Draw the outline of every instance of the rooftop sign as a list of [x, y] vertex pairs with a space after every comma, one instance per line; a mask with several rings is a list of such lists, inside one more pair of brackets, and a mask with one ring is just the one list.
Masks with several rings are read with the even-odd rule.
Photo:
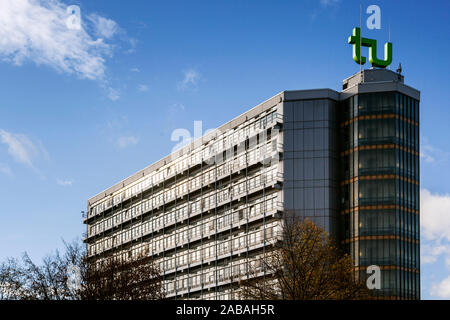
[[366, 60], [366, 57], [361, 56], [361, 46], [368, 47], [369, 49], [369, 60], [373, 67], [385, 68], [392, 63], [392, 43], [390, 42], [385, 43], [384, 48], [384, 60], [377, 58], [377, 40], [365, 38], [361, 37], [361, 31], [359, 27], [354, 27], [352, 35], [348, 39], [348, 43], [353, 45], [353, 58], [355, 62], [361, 65], [365, 64]]

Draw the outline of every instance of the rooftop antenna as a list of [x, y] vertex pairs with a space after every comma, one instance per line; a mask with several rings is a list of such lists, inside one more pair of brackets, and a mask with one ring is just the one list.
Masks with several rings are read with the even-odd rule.
[[[389, 18], [388, 27], [388, 42], [391, 42], [391, 37], [390, 24], [390, 20]], [[390, 70], [390, 64], [388, 67], [388, 70]]]
[[361, 82], [363, 82], [362, 67], [362, 34], [362, 5], [360, 2], [360, 58], [359, 56], [360, 64], [360, 72]]
[[401, 77], [402, 68], [401, 63], [399, 63], [399, 65], [396, 71], [397, 72], [398, 80], [401, 81], [401, 79], [402, 75]]

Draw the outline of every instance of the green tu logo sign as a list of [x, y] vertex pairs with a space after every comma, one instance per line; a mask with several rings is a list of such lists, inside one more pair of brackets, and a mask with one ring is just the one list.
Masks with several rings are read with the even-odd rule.
[[355, 62], [362, 65], [366, 63], [366, 58], [361, 55], [361, 46], [369, 47], [369, 60], [373, 67], [385, 68], [392, 63], [392, 43], [388, 42], [384, 44], [384, 60], [378, 59], [377, 56], [377, 40], [371, 39], [361, 37], [361, 32], [360, 28], [353, 28], [353, 34], [348, 39], [348, 43], [353, 45], [353, 58]]

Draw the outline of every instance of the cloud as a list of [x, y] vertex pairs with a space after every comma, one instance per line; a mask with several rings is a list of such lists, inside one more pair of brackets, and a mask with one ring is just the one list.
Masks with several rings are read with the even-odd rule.
[[421, 142], [421, 149], [420, 156], [422, 160], [426, 163], [431, 163], [448, 161], [450, 153], [442, 150], [433, 146], [428, 143], [428, 139], [427, 138], [423, 138]]
[[320, 0], [320, 4], [324, 7], [334, 6], [339, 4], [340, 0]]
[[116, 22], [110, 19], [105, 18], [96, 14], [92, 14], [88, 16], [88, 18], [93, 24], [94, 31], [97, 36], [104, 38], [109, 39], [113, 38], [116, 33], [118, 32], [119, 28]]
[[178, 89], [182, 91], [189, 90], [193, 90], [197, 89], [198, 82], [201, 77], [200, 73], [192, 69], [191, 69], [184, 71], [184, 76], [183, 80], [178, 83]]
[[338, 9], [340, 4], [340, 0], [321, 0], [319, 1], [320, 5], [316, 7], [315, 7], [309, 15], [310, 21], [310, 23], [315, 23], [316, 21], [320, 21], [320, 16], [324, 15], [325, 14], [328, 18], [332, 17], [335, 18], [336, 16], [336, 12]]
[[445, 239], [450, 242], [450, 194], [433, 194], [425, 189], [421, 189], [421, 227], [423, 236], [429, 240], [436, 240]]
[[435, 159], [428, 153], [424, 151], [426, 150], [422, 150], [420, 153], [420, 158], [424, 160], [423, 161], [427, 163], [431, 163], [435, 161]]
[[[433, 193], [423, 188], [421, 192], [421, 261], [424, 264], [435, 264], [439, 270], [445, 269], [443, 265], [450, 270], [450, 194], [441, 194]], [[438, 283], [434, 283], [430, 289], [430, 295], [442, 298], [450, 298], [450, 275]]]
[[117, 139], [117, 143], [120, 148], [122, 148], [122, 149], [132, 145], [136, 145], [138, 143], [138, 139], [136, 137], [132, 136], [122, 136]]
[[57, 178], [59, 179], [56, 179], [57, 184], [64, 187], [72, 186], [73, 182], [72, 180], [64, 180]]
[[433, 246], [426, 244], [422, 244], [421, 247], [421, 262], [425, 264], [432, 264], [436, 262], [438, 257], [444, 253], [450, 253], [448, 248], [446, 246], [437, 244], [438, 245]]
[[12, 171], [9, 166], [3, 163], [0, 163], [0, 173], [10, 176], [13, 176]]
[[114, 133], [119, 131], [123, 129], [128, 126], [129, 122], [128, 117], [125, 115], [118, 115], [120, 116], [115, 116], [115, 117], [111, 119], [106, 122], [105, 128], [108, 132], [109, 133]]
[[8, 146], [8, 153], [12, 156], [14, 160], [29, 167], [33, 167], [32, 159], [37, 156], [41, 155], [47, 158], [48, 156], [47, 152], [43, 147], [41, 143], [33, 143], [26, 135], [22, 134], [17, 134], [8, 132], [0, 128], [0, 142]]
[[110, 87], [108, 89], [108, 98], [113, 101], [117, 101], [120, 97], [120, 95], [119, 91]]
[[129, 40], [128, 38], [128, 42], [130, 47], [129, 49], [125, 51], [125, 53], [130, 54], [132, 54], [136, 52], [136, 48], [138, 43], [138, 40], [134, 38], [130, 38]]
[[448, 278], [443, 279], [440, 283], [432, 285], [430, 292], [432, 296], [437, 296], [444, 299], [449, 299], [450, 297], [450, 276], [446, 277]]
[[149, 89], [148, 85], [146, 85], [142, 84], [138, 86], [138, 90], [141, 92], [145, 92], [149, 90]]
[[136, 68], [131, 68], [130, 71], [133, 72], [139, 73], [140, 71], [140, 69], [135, 67]]
[[[38, 65], [46, 65], [60, 72], [76, 75], [81, 78], [95, 80], [105, 80], [106, 58], [112, 56], [112, 46], [103, 41], [112, 37], [118, 28], [115, 22], [97, 15], [85, 15], [81, 12], [81, 21], [78, 28], [70, 27], [69, 16], [67, 12], [68, 6], [59, 0], [0, 0], [0, 59], [17, 65], [21, 65], [26, 62], [33, 62]], [[103, 37], [95, 39], [89, 32]]]
[[175, 103], [170, 105], [169, 105], [167, 109], [169, 117], [171, 118], [175, 116], [180, 113], [180, 112], [185, 110], [185, 105], [181, 103]]
[[102, 133], [108, 141], [108, 142], [116, 147], [123, 149], [129, 146], [136, 145], [139, 141], [137, 137], [129, 130], [129, 121], [127, 115], [121, 115], [113, 113], [112, 117], [108, 120], [104, 124], [99, 127]]

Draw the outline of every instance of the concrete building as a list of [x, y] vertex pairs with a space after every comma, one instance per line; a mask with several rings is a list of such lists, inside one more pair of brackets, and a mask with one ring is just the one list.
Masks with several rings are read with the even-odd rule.
[[403, 76], [385, 69], [363, 70], [345, 80], [341, 93], [328, 89], [284, 91], [271, 98], [181, 149], [131, 176], [88, 200], [88, 210], [84, 220], [87, 230], [84, 240], [87, 245], [89, 259], [93, 261], [115, 256], [126, 258], [141, 255], [151, 256], [162, 267], [167, 297], [189, 299], [237, 299], [238, 280], [265, 273], [259, 259], [276, 240], [284, 213], [288, 211], [310, 218], [328, 231], [351, 255], [356, 269], [365, 278], [367, 266], [377, 264], [381, 270], [382, 288], [375, 294], [388, 298], [418, 299], [420, 294], [419, 263], [419, 161], [418, 116], [420, 92], [404, 84]]

